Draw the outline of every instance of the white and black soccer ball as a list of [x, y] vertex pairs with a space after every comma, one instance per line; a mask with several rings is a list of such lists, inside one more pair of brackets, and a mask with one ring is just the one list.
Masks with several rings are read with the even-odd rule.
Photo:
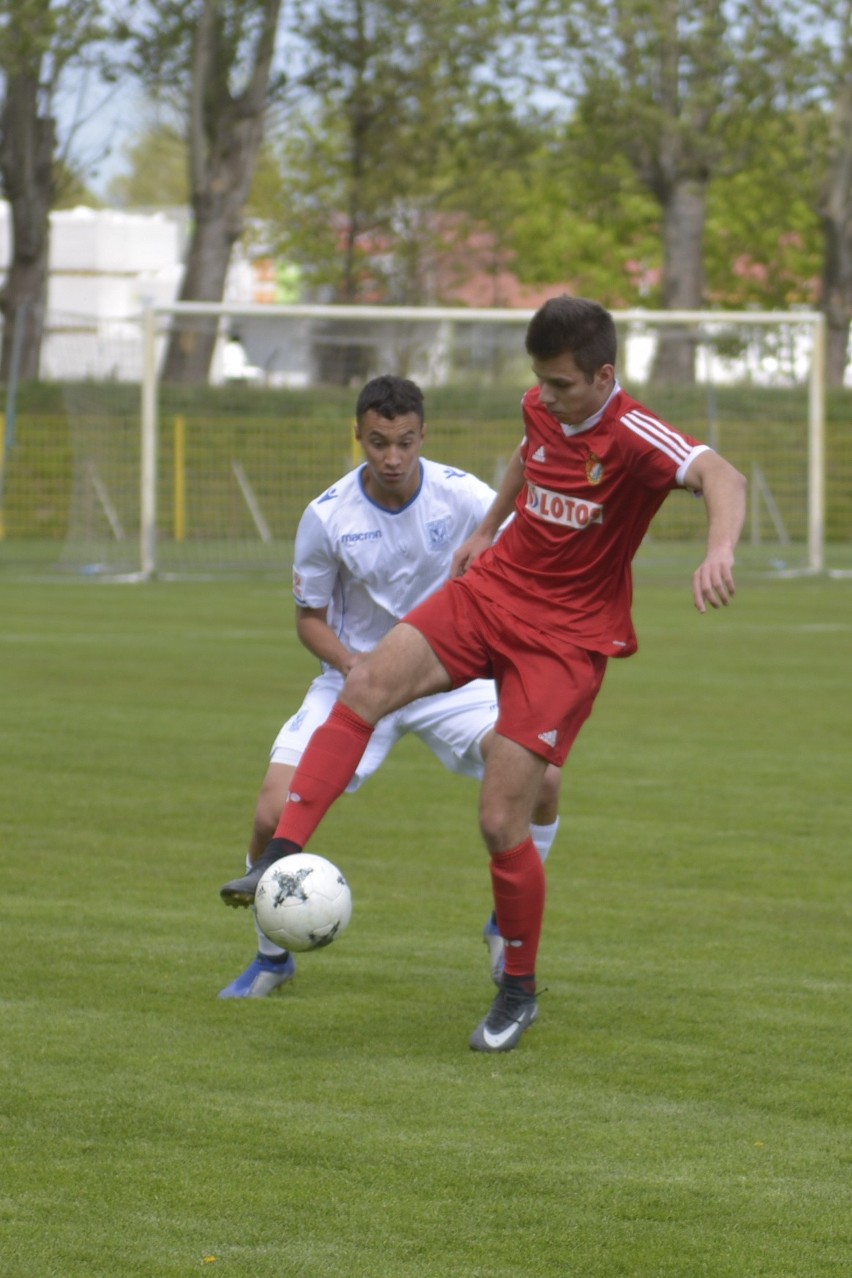
[[301, 952], [323, 947], [332, 943], [348, 926], [352, 911], [352, 899], [349, 885], [340, 870], [323, 856], [300, 852], [285, 857], [271, 865], [260, 878], [255, 897], [255, 911], [258, 924], [266, 936], [284, 949]]

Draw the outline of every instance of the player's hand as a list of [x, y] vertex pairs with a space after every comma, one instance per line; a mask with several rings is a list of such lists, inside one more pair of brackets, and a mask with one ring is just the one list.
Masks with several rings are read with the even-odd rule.
[[461, 577], [478, 556], [492, 544], [492, 539], [489, 535], [476, 531], [455, 551], [451, 563], [450, 578]]
[[735, 594], [735, 585], [733, 575], [734, 555], [725, 554], [707, 557], [693, 574], [693, 596], [696, 608], [701, 614], [705, 613], [708, 604], [715, 609], [727, 606]]
[[344, 659], [340, 661], [337, 668], [346, 677], [355, 666], [365, 659], [368, 653], [362, 652], [349, 652]]

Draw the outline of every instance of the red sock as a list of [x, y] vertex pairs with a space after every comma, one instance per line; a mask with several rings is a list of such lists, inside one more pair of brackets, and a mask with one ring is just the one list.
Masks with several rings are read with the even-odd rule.
[[303, 848], [331, 805], [345, 790], [354, 773], [372, 734], [374, 727], [344, 705], [337, 701], [325, 723], [314, 731], [293, 777], [288, 797], [273, 837], [286, 839]]
[[524, 842], [509, 851], [493, 856], [490, 865], [497, 922], [500, 933], [506, 941], [504, 973], [509, 977], [532, 979], [535, 974], [537, 954], [542, 928], [546, 887], [544, 866], [532, 838], [528, 837]]

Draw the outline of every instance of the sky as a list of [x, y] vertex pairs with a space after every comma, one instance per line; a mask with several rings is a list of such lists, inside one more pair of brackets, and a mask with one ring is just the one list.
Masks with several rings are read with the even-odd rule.
[[127, 149], [145, 127], [145, 101], [141, 89], [133, 82], [125, 82], [111, 88], [82, 79], [57, 96], [55, 106], [61, 144], [65, 146], [70, 138], [69, 160], [73, 168], [80, 172], [88, 188], [101, 199], [106, 199], [108, 186], [114, 177], [128, 171]]

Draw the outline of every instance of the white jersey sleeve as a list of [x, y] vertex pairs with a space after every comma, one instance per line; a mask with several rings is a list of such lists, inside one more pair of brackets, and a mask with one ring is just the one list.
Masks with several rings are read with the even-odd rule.
[[294, 595], [299, 606], [327, 610], [328, 621], [350, 651], [368, 651], [403, 616], [448, 579], [453, 550], [477, 527], [494, 498], [494, 490], [470, 474], [423, 459], [420, 489], [404, 508], [391, 511], [373, 502], [364, 491], [362, 480], [364, 468], [349, 473], [308, 506], [300, 522], [296, 538], [294, 561]]
[[297, 604], [307, 608], [324, 608], [331, 601], [338, 573], [338, 565], [326, 531], [326, 526], [317, 516], [312, 503], [305, 511], [299, 524], [296, 536], [294, 559], [293, 590]]

